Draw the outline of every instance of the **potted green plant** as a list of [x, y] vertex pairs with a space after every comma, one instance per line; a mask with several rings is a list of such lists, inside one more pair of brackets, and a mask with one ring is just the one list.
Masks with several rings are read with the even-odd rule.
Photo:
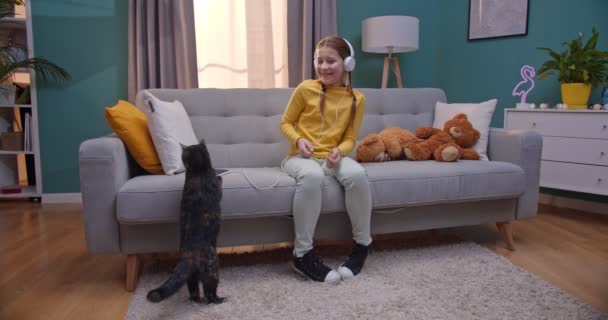
[[562, 101], [567, 104], [571, 108], [586, 108], [592, 87], [596, 87], [601, 84], [606, 84], [606, 79], [608, 76], [608, 52], [601, 51], [596, 48], [599, 36], [595, 27], [593, 27], [591, 36], [585, 44], [583, 40], [583, 34], [580, 32], [578, 37], [568, 42], [563, 42], [561, 46], [566, 46], [566, 50], [559, 53], [549, 48], [537, 48], [547, 52], [551, 58], [542, 64], [542, 65], [537, 71], [540, 81], [550, 75], [557, 75], [561, 85]]
[[[9, 38], [8, 45], [0, 47], [0, 83], [5, 83], [17, 70], [28, 70], [32, 71], [43, 80], [70, 80], [70, 75], [66, 70], [55, 64], [43, 58], [39, 57], [27, 58], [27, 53], [26, 48], [21, 48], [13, 45]], [[0, 0], [0, 28], [2, 23], [11, 23], [11, 21], [6, 21], [2, 19], [13, 15], [15, 5], [23, 5], [25, 0]]]

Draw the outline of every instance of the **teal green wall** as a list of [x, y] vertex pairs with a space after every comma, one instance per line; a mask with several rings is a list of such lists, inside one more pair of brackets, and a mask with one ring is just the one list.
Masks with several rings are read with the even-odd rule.
[[[608, 0], [530, 0], [528, 27], [528, 36], [484, 40], [469, 42], [466, 38], [468, 11], [468, 0], [445, 1], [445, 9], [451, 13], [446, 16], [442, 30], [445, 35], [441, 49], [446, 55], [441, 62], [441, 68], [446, 74], [440, 78], [439, 85], [445, 90], [449, 101], [481, 101], [497, 97], [499, 102], [492, 123], [493, 127], [503, 127], [504, 107], [512, 107], [520, 99], [511, 95], [514, 86], [520, 80], [519, 69], [526, 63], [538, 69], [549, 56], [535, 48], [548, 47], [560, 52], [564, 50], [560, 43], [576, 38], [581, 31], [587, 40], [594, 25], [601, 34], [597, 47], [608, 52]], [[527, 97], [527, 101], [536, 103], [547, 102], [553, 105], [561, 101], [559, 83], [555, 77], [551, 77], [536, 82], [536, 86]], [[608, 197], [589, 194], [542, 188], [543, 192], [555, 195], [600, 202], [608, 203]], [[596, 88], [592, 93], [589, 103], [599, 103], [602, 88]]]
[[[561, 42], [576, 38], [579, 31], [589, 36], [594, 25], [599, 31], [601, 36], [597, 47], [608, 52], [608, 0], [530, 0], [527, 36], [501, 38], [473, 41], [467, 41], [469, 0], [435, 0], [427, 1], [405, 0], [400, 1], [384, 0], [338, 0], [338, 31], [340, 35], [348, 38], [356, 48], [357, 66], [352, 84], [357, 87], [380, 87], [383, 59], [383, 55], [361, 52], [361, 21], [369, 17], [384, 15], [408, 15], [420, 17], [420, 49], [416, 52], [398, 54], [406, 87], [438, 87], [444, 89], [449, 102], [478, 102], [494, 98], [499, 99], [492, 123], [492, 127], [503, 127], [504, 107], [512, 107], [519, 100], [510, 93], [520, 78], [519, 70], [525, 63], [538, 68], [549, 56], [535, 48], [546, 46], [562, 52]], [[555, 78], [551, 77], [541, 81], [536, 81], [536, 87], [527, 97], [528, 102], [556, 104], [561, 100], [559, 84]], [[546, 193], [592, 201], [608, 202], [608, 197], [549, 189], [542, 189]], [[590, 102], [599, 102], [601, 93], [599, 88], [593, 91]], [[388, 87], [395, 87], [394, 77], [392, 77]]]
[[[530, 0], [530, 15], [527, 36], [467, 42], [468, 0], [338, 0], [338, 32], [351, 41], [356, 49], [357, 67], [353, 82], [356, 87], [380, 87], [383, 55], [361, 52], [361, 21], [368, 17], [383, 15], [412, 15], [420, 18], [420, 48], [417, 52], [398, 54], [406, 87], [439, 87], [444, 89], [450, 102], [476, 102], [493, 98], [500, 99], [492, 125], [502, 127], [504, 108], [514, 105], [517, 99], [510, 94], [519, 77], [519, 69], [524, 63], [538, 67], [546, 58], [545, 54], [534, 48], [542, 46], [560, 49], [561, 42], [576, 37], [579, 31], [588, 34], [594, 24], [600, 31], [599, 48], [608, 51], [608, 0]], [[74, 79], [62, 85], [38, 85], [38, 93], [44, 193], [66, 193], [79, 192], [77, 153], [79, 145], [83, 140], [109, 133], [103, 114], [103, 108], [114, 104], [117, 99], [127, 99], [127, 0], [92, 0], [82, 1], [50, 0], [32, 0], [35, 53], [57, 63], [69, 70]], [[528, 97], [528, 101], [556, 103], [560, 100], [558, 82], [551, 78], [537, 82], [537, 86]], [[608, 201], [608, 197], [562, 192], [558, 194], [590, 200]], [[600, 99], [597, 89], [592, 96], [592, 102]], [[394, 76], [390, 76], [389, 86], [395, 87]]]
[[[355, 47], [357, 65], [356, 70], [353, 74], [353, 86], [358, 87], [368, 87], [377, 88], [381, 86], [382, 71], [385, 54], [367, 53], [361, 51], [361, 23], [365, 18], [384, 15], [405, 15], [414, 16], [420, 18], [419, 34], [419, 45], [420, 49], [414, 52], [398, 54], [404, 86], [409, 87], [438, 87], [442, 73], [440, 66], [441, 60], [441, 47], [442, 32], [440, 26], [441, 19], [438, 13], [442, 12], [441, 2], [449, 2], [445, 0], [405, 1], [383, 0], [338, 0], [338, 31], [341, 36], [347, 38]], [[395, 75], [390, 73], [388, 87], [396, 87]]]
[[[380, 87], [384, 55], [361, 52], [361, 21], [369, 17], [384, 15], [410, 15], [420, 18], [420, 49], [415, 52], [398, 54], [406, 87], [439, 87], [444, 89], [449, 102], [478, 102], [494, 98], [498, 98], [498, 106], [491, 126], [503, 127], [503, 111], [505, 107], [512, 107], [520, 99], [511, 95], [512, 89], [520, 79], [519, 69], [526, 63], [538, 68], [549, 56], [535, 48], [548, 47], [561, 51], [561, 42], [577, 37], [579, 31], [588, 35], [594, 25], [600, 32], [599, 48], [608, 52], [608, 0], [530, 0], [528, 28], [528, 36], [499, 38], [473, 41], [467, 41], [469, 0], [429, 0], [425, 1], [407, 0], [398, 1], [384, 0], [338, 0], [338, 33], [351, 41], [356, 48], [357, 66], [353, 82], [357, 87]], [[536, 81], [536, 87], [527, 97], [530, 102], [555, 104], [561, 100], [559, 84], [555, 78], [550, 77], [542, 81]], [[598, 102], [601, 94], [599, 88], [593, 92], [590, 102]], [[395, 87], [394, 77], [391, 73], [389, 86]]]
[[61, 85], [38, 83], [38, 102], [43, 185], [43, 193], [79, 193], [78, 156], [78, 147], [83, 140], [104, 135], [110, 132], [103, 115], [103, 107], [112, 105], [119, 99], [127, 99], [127, 0], [117, 0], [61, 1], [55, 0], [31, 0], [35, 55], [46, 58], [68, 70], [72, 76], [72, 80]]
[[[539, 47], [548, 47], [560, 52], [563, 50], [560, 43], [576, 38], [580, 30], [588, 38], [594, 25], [600, 32], [599, 48], [608, 52], [608, 0], [530, 0], [528, 27], [528, 36], [500, 38], [474, 41], [467, 41], [468, 15], [468, 0], [457, 1], [444, 1], [444, 9], [449, 12], [444, 18], [442, 29], [443, 38], [441, 50], [444, 55], [441, 64], [442, 75], [439, 82], [440, 87], [444, 89], [449, 101], [458, 102], [476, 102], [498, 97], [498, 105], [492, 123], [493, 127], [503, 127], [504, 107], [512, 107], [519, 101], [519, 97], [512, 96], [512, 90], [521, 78], [520, 67], [527, 64], [538, 68], [549, 57], [546, 53], [535, 49]], [[536, 103], [547, 102], [553, 105], [561, 101], [559, 84], [555, 76], [536, 82], [536, 87], [528, 94], [527, 101]], [[601, 94], [599, 88], [593, 92], [590, 102], [599, 102]]]

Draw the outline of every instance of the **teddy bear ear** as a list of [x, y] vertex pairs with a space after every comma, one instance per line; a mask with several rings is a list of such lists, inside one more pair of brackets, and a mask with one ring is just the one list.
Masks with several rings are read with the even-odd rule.
[[464, 120], [468, 120], [467, 115], [463, 113], [458, 113], [460, 114], [456, 114], [453, 119]]
[[363, 145], [371, 145], [377, 143], [379, 140], [378, 135], [374, 134], [370, 134], [365, 137], [362, 142]]

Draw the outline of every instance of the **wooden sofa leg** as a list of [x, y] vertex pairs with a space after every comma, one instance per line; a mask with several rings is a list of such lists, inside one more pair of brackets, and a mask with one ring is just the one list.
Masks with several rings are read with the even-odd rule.
[[505, 243], [506, 244], [506, 248], [511, 251], [515, 251], [515, 249], [512, 235], [512, 231], [510, 222], [496, 222], [496, 225], [500, 233], [502, 239]]
[[127, 255], [126, 268], [126, 290], [129, 292], [133, 292], [137, 285], [139, 274], [141, 267], [141, 260], [139, 256], [135, 255]]

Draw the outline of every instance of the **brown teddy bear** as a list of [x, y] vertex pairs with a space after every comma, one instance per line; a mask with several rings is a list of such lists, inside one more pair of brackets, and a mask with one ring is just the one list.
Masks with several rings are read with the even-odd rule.
[[369, 134], [362, 139], [357, 148], [354, 160], [360, 162], [383, 162], [388, 160], [388, 155], [386, 152], [386, 146], [380, 138], [379, 134], [375, 133], [373, 134]]
[[415, 135], [411, 132], [407, 130], [394, 126], [392, 127], [387, 127], [377, 134], [369, 134], [363, 139], [357, 148], [356, 153], [355, 160], [359, 162], [382, 162], [390, 160], [396, 160], [405, 159], [404, 146], [408, 143], [418, 141]]
[[415, 161], [433, 159], [444, 162], [451, 162], [459, 159], [474, 160], [478, 160], [479, 156], [478, 152], [471, 148], [480, 138], [479, 130], [475, 130], [465, 114], [459, 113], [445, 123], [443, 130], [430, 127], [420, 127], [416, 129], [416, 136], [424, 140], [417, 142], [411, 142], [405, 145], [404, 149], [407, 159]]

